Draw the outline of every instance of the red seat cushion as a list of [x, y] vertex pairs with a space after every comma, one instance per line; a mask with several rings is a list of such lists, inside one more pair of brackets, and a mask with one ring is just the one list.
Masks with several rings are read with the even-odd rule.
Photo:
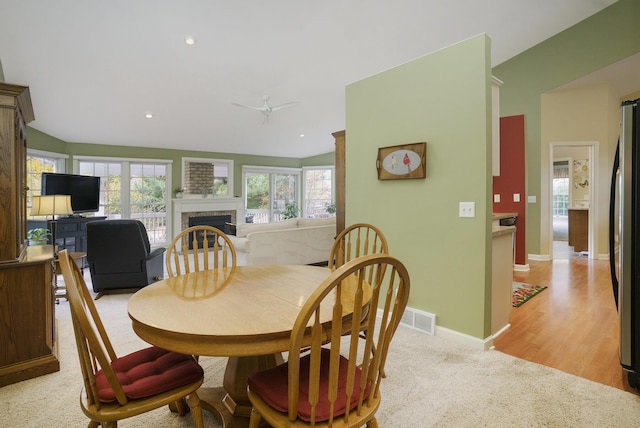
[[[247, 380], [252, 391], [257, 394], [268, 404], [279, 411], [288, 412], [288, 363], [250, 375]], [[320, 383], [320, 393], [319, 402], [316, 407], [316, 422], [327, 421], [329, 417], [329, 402], [327, 396], [329, 368], [329, 349], [323, 349], [321, 356]], [[311, 416], [311, 406], [308, 401], [310, 359], [308, 355], [300, 359], [300, 377], [298, 411], [298, 418], [309, 423]], [[346, 387], [348, 360], [342, 356], [340, 357], [338, 394], [334, 407], [334, 417], [342, 415], [346, 412]], [[356, 366], [354, 389], [351, 399], [350, 410], [357, 406], [358, 398], [357, 393], [359, 386], [361, 374], [361, 370]], [[367, 384], [364, 395], [365, 399], [369, 394], [369, 384]]]
[[[115, 372], [117, 377], [121, 384], [125, 394], [130, 399], [137, 399], [152, 396], [196, 381], [203, 377], [203, 369], [192, 356], [169, 351], [154, 346], [149, 348], [143, 349], [114, 360], [111, 365]], [[104, 373], [101, 369], [96, 375], [96, 384], [101, 402], [107, 403], [116, 401], [115, 395]]]

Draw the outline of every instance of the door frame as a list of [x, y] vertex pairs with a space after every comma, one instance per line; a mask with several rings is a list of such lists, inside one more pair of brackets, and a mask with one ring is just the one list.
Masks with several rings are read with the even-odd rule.
[[[556, 148], [565, 147], [587, 147], [589, 155], [588, 159], [590, 164], [589, 173], [589, 192], [588, 241], [588, 249], [589, 259], [598, 259], [596, 252], [598, 238], [595, 228], [600, 216], [599, 210], [599, 206], [595, 190], [599, 184], [599, 141], [575, 141], [573, 142], [551, 142], [549, 150], [549, 187], [548, 191], [549, 197], [549, 208], [547, 213], [549, 225], [548, 236], [549, 234], [549, 247], [550, 259], [553, 260], [553, 211], [552, 207], [553, 189], [553, 170], [554, 152]], [[570, 174], [572, 174], [572, 165], [570, 165]]]

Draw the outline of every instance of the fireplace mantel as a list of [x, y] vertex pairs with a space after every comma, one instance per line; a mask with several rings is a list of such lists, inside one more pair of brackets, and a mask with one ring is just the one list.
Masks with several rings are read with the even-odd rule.
[[243, 198], [205, 198], [200, 197], [196, 198], [179, 198], [173, 199], [173, 237], [182, 230], [182, 213], [212, 211], [210, 212], [223, 211], [236, 211], [236, 222], [244, 222], [245, 217], [244, 212], [244, 202]]

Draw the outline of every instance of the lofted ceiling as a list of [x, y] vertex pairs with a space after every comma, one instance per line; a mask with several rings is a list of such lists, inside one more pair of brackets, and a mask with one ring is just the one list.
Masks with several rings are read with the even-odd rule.
[[[30, 126], [64, 141], [292, 157], [305, 157], [334, 151], [331, 133], [345, 128], [345, 85], [484, 32], [492, 39], [492, 62], [495, 66], [613, 4], [616, 0], [437, 0], [329, 0], [313, 2], [302, 0], [111, 0], [0, 0], [0, 57], [6, 81], [30, 86], [36, 119]], [[271, 107], [295, 101], [294, 105], [272, 112], [267, 121], [260, 111], [233, 105], [263, 106], [263, 96], [268, 96]], [[194, 46], [184, 43], [187, 36], [196, 38]]]

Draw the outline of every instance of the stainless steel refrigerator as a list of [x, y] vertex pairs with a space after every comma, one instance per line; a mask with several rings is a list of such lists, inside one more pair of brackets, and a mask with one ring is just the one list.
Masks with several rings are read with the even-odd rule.
[[614, 296], [618, 310], [620, 321], [620, 336], [619, 353], [620, 363], [627, 372], [629, 383], [633, 388], [639, 389], [640, 383], [640, 135], [640, 111], [638, 107], [640, 99], [628, 101], [621, 104], [621, 131], [615, 156], [611, 183], [609, 232], [611, 273]]

